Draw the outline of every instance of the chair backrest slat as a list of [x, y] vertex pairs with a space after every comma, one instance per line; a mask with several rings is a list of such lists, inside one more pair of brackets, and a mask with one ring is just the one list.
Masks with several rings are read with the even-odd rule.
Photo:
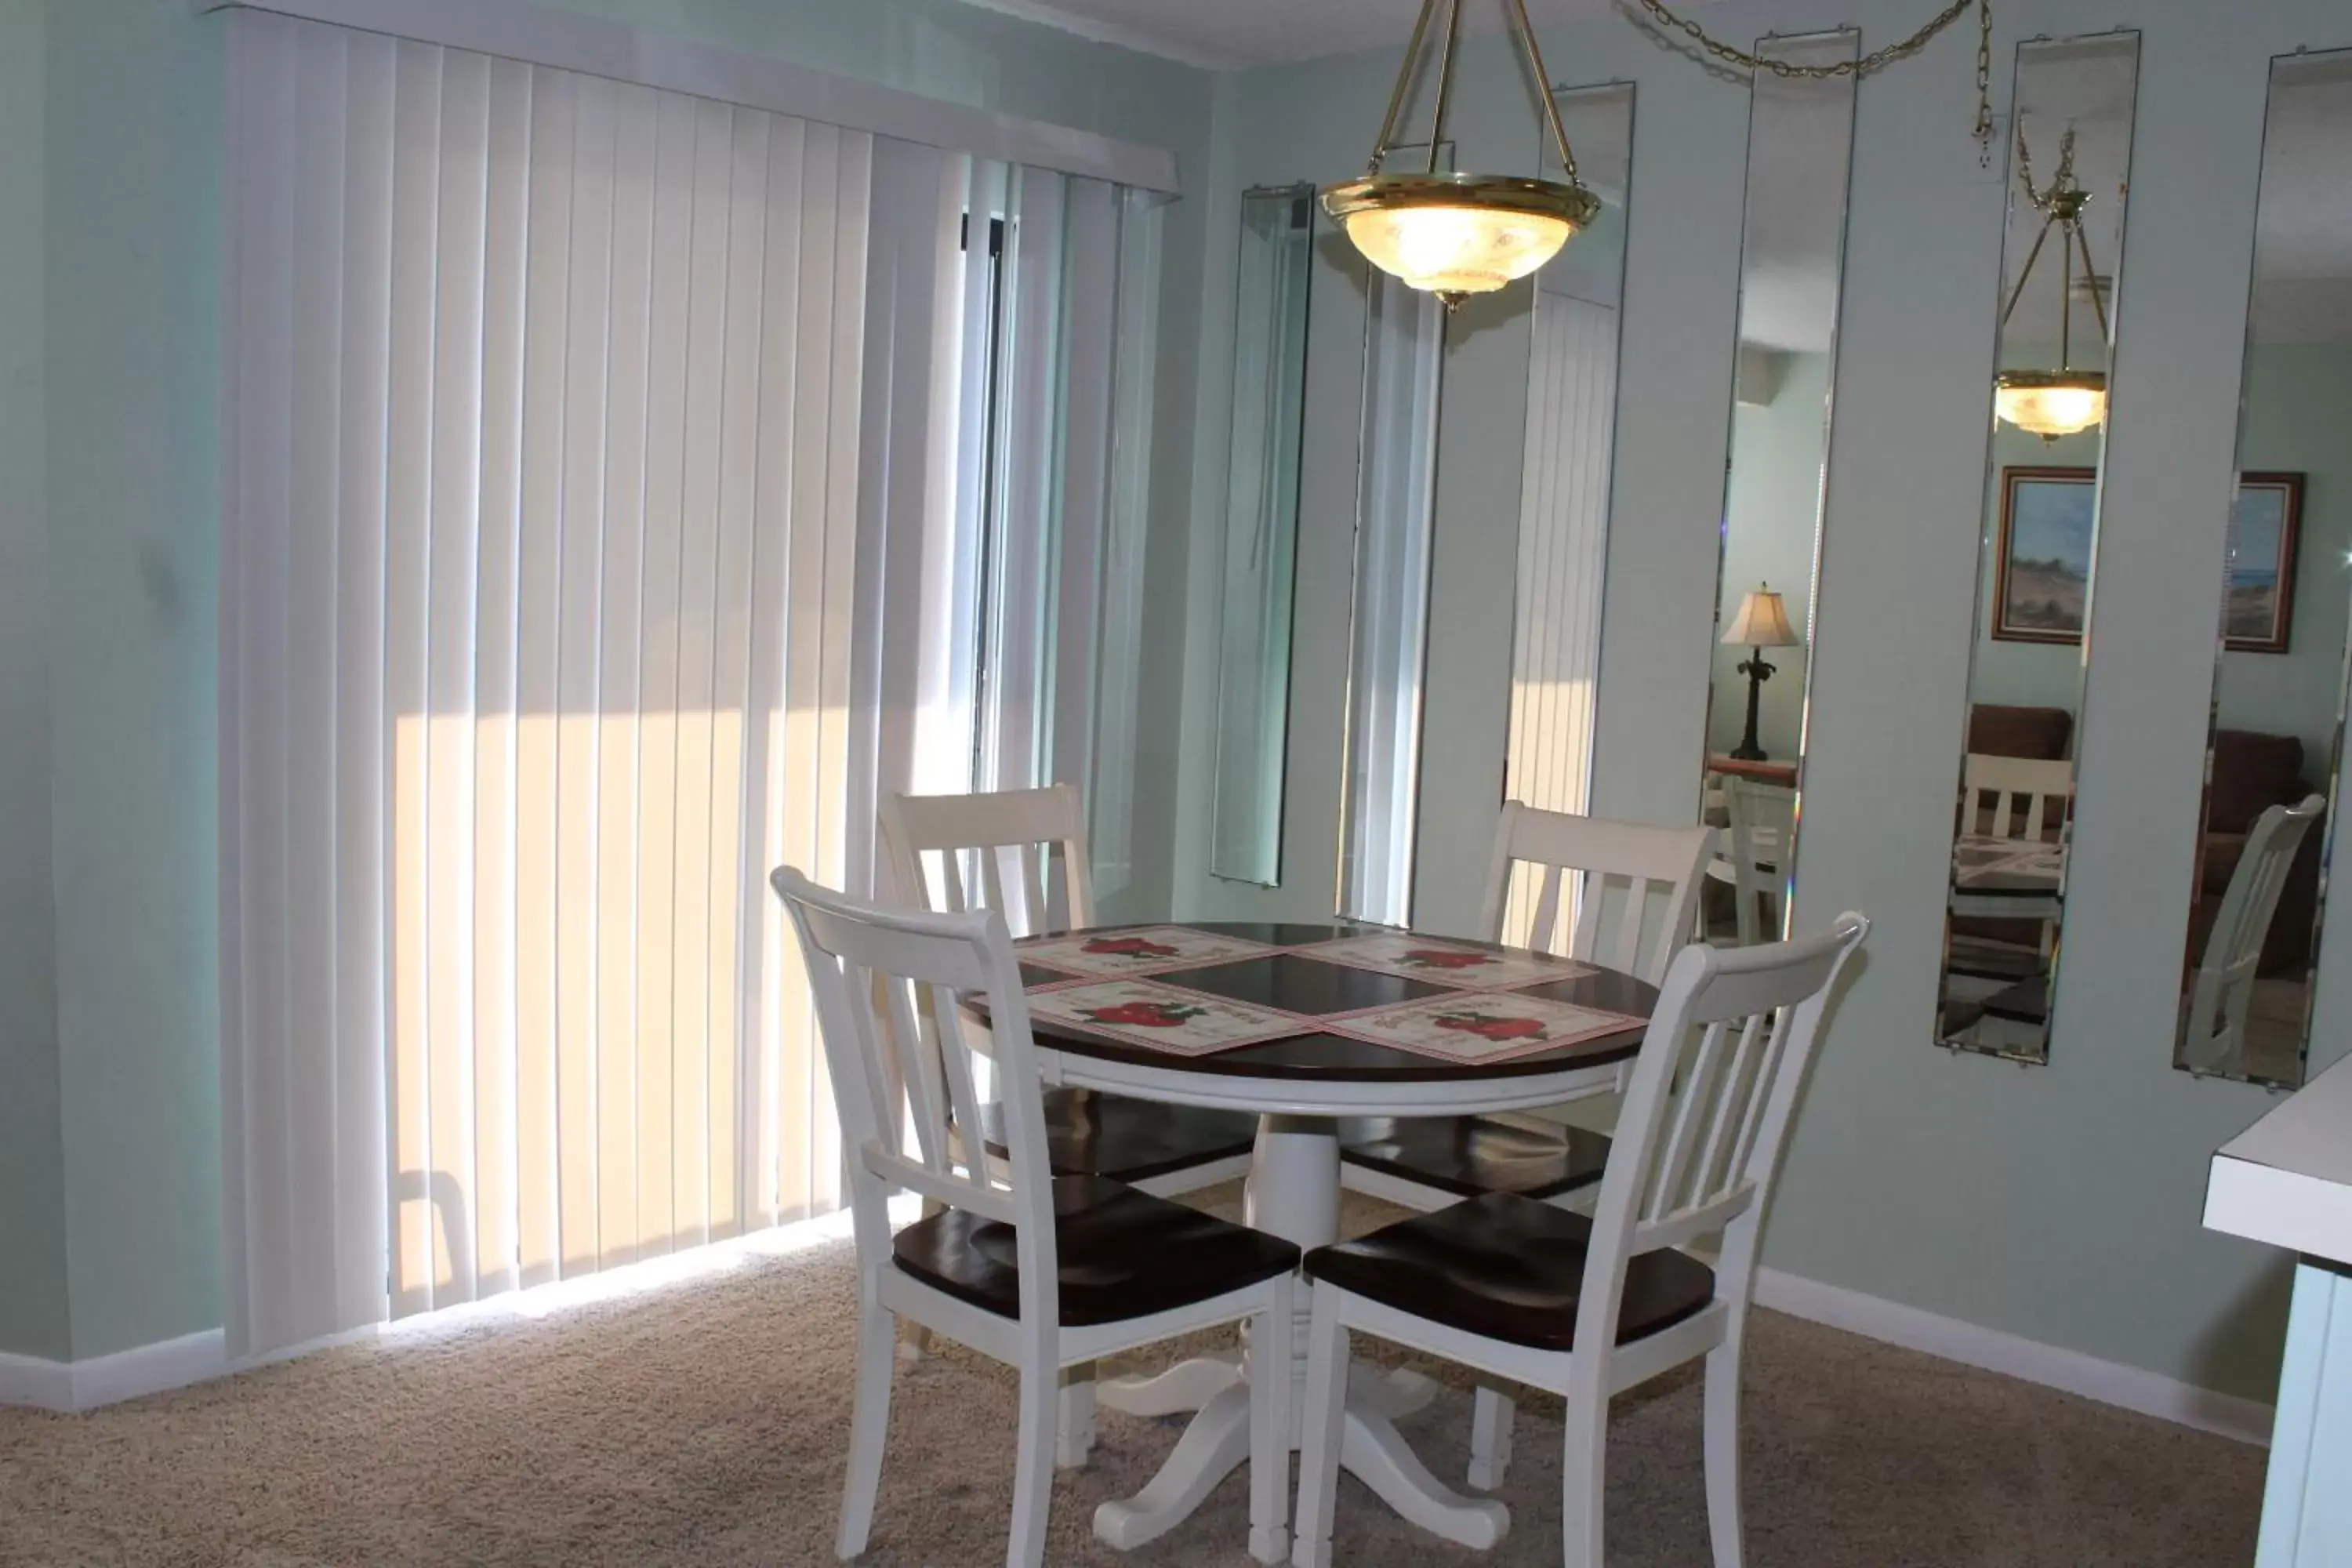
[[1626, 1272], [1634, 1256], [1720, 1231], [1724, 1242], [1717, 1267], [1717, 1296], [1745, 1310], [1767, 1199], [1826, 1007], [1840, 972], [1868, 934], [1868, 921], [1847, 913], [1826, 936], [1737, 948], [1691, 944], [1675, 959], [1635, 1063], [1598, 1197], [1576, 1331], [1577, 1343], [1612, 1344]]
[[[823, 889], [787, 867], [771, 879], [797, 931], [850, 1161], [852, 1208], [862, 1254], [887, 1255], [889, 1191], [901, 1188], [1015, 1226], [1024, 1318], [1032, 1311], [1032, 1289], [1050, 1291], [1055, 1274], [1051, 1190], [1040, 1085], [1017, 963], [1001, 911], [930, 912], [894, 908]], [[983, 1154], [975, 1039], [987, 1040], [998, 1093], [1005, 1162], [1000, 1173]], [[958, 995], [985, 996], [992, 1026], [984, 1032], [961, 1026]], [[947, 1155], [950, 1118], [971, 1154], [951, 1166]], [[906, 1152], [910, 1122], [918, 1153]]]
[[[1074, 786], [1057, 784], [1042, 788], [957, 795], [887, 795], [879, 808], [883, 847], [902, 902], [958, 912], [975, 908], [998, 911], [1016, 936], [1092, 925], [1095, 918], [1082, 801]], [[935, 861], [941, 869], [936, 883], [927, 868]], [[1006, 888], [1008, 855], [1013, 888]]]
[[1989, 833], [1993, 837], [2042, 840], [2052, 824], [2049, 810], [2053, 801], [2059, 804], [2063, 826], [2064, 805], [2073, 795], [2073, 763], [2063, 760], [2021, 758], [1990, 753], [1969, 752], [1964, 763], [1961, 831], [1975, 832], [1990, 809]]
[[[1573, 888], [1574, 922], [1565, 951], [1567, 955], [1629, 972], [1655, 984], [1691, 930], [1694, 898], [1708, 848], [1709, 830], [1701, 826], [1676, 828], [1548, 812], [1510, 801], [1504, 805], [1490, 867], [1483, 932], [1489, 940], [1559, 952], [1564, 888]], [[1524, 863], [1538, 870], [1533, 914], [1525, 926], [1506, 931], [1514, 867]], [[1621, 897], [1614, 922], [1604, 929], [1604, 905]]]
[[1683, 1091], [1673, 1098], [1672, 1124], [1643, 1209], [1645, 1221], [1658, 1221], [1683, 1205], [1690, 1165], [1696, 1147], [1698, 1124], [1713, 1110], [1713, 1091], [1722, 1056], [1727, 1026], [1718, 1019], [1703, 1028], [1696, 1058], [1684, 1080]]

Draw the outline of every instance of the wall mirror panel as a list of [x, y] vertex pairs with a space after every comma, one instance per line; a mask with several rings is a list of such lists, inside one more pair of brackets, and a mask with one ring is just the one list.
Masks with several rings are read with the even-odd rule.
[[[1701, 905], [1709, 940], [1743, 943], [1776, 939], [1785, 924], [1793, 877], [1816, 584], [1818, 580], [1853, 129], [1853, 78], [1757, 75], [1751, 108], [1731, 438], [1723, 510], [1702, 812], [1719, 837]], [[1799, 68], [1822, 68], [1856, 58], [1860, 36], [1852, 30], [1762, 41], [1758, 53]]]
[[[1585, 183], [1604, 203], [1593, 222], [1534, 276], [1530, 350], [1515, 596], [1513, 661], [1506, 759], [1505, 796], [1547, 810], [1580, 814], [1587, 810], [1611, 497], [1634, 106], [1633, 83], [1558, 89], [1555, 97]], [[1528, 930], [1541, 878], [1521, 866], [1507, 894], [1506, 930]], [[1562, 936], [1574, 928], [1571, 920], [1558, 922]]]
[[2106, 398], [2137, 82], [2138, 34], [2122, 31], [2081, 39], [2024, 42], [2017, 50], [1990, 461], [1983, 509], [1969, 699], [1955, 796], [1944, 959], [1935, 1030], [1938, 1044], [2030, 1062], [2046, 1061], [2064, 931], [2069, 847], [2078, 807], [2075, 762], [2095, 591]]
[[1242, 200], [1228, 483], [1211, 872], [1220, 878], [1265, 886], [1280, 882], [1292, 622], [1309, 306], [1318, 206], [1312, 184], [1248, 189]]
[[1444, 362], [1444, 315], [1436, 297], [1363, 263], [1368, 292], [1348, 697], [1346, 759], [1336, 911], [1343, 918], [1394, 926], [1410, 924], [1419, 787], [1439, 409]]
[[2347, 622], [2352, 616], [2352, 50], [2279, 58], [2271, 78], [2254, 241], [2234, 498], [2224, 532], [2226, 572], [2220, 615], [2205, 788], [2198, 823], [2176, 1064], [2189, 1070], [2291, 1088], [2304, 1081], [2345, 710]]

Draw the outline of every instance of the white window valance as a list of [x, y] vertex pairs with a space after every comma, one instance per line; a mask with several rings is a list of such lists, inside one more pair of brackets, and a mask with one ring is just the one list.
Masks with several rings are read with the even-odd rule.
[[198, 12], [241, 9], [264, 11], [701, 97], [815, 122], [1171, 196], [1180, 193], [1175, 156], [1167, 149], [947, 101], [771, 58], [693, 43], [656, 31], [509, 0], [193, 0]]

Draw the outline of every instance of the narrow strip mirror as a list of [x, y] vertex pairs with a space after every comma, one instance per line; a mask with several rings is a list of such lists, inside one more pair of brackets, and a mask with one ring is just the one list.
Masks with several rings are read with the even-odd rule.
[[[1635, 89], [1629, 82], [1557, 90], [1555, 97], [1583, 180], [1603, 204], [1591, 224], [1535, 275], [1515, 600], [1514, 647], [1505, 782], [1506, 797], [1549, 811], [1587, 812], [1611, 498]], [[1520, 866], [1512, 876], [1505, 930], [1529, 930], [1541, 878], [1538, 868]], [[1575, 927], [1571, 918], [1556, 924], [1563, 937]]]
[[1443, 366], [1444, 316], [1437, 299], [1368, 265], [1368, 300], [1343, 804], [1337, 912], [1347, 919], [1399, 926], [1410, 923], [1421, 756], [1423, 694], [1426, 658], [1438, 405]]
[[1266, 886], [1279, 884], [1294, 588], [1309, 302], [1317, 204], [1311, 184], [1246, 190], [1242, 200], [1230, 444], [1211, 871], [1219, 878]]
[[2279, 58], [2272, 68], [2254, 241], [2234, 497], [2224, 531], [2225, 562], [2205, 784], [2198, 826], [2175, 1063], [2189, 1070], [2293, 1089], [2304, 1082], [2345, 718], [2347, 624], [2352, 617], [2352, 49]]
[[[1751, 108], [1730, 451], [1723, 508], [1702, 812], [1718, 835], [1700, 906], [1709, 941], [1746, 944], [1776, 939], [1785, 927], [1792, 889], [1811, 647], [1823, 519], [1854, 117], [1853, 77], [1757, 75]], [[1852, 29], [1760, 42], [1758, 54], [1810, 70], [1855, 60], [1860, 35]]]
[[2018, 47], [1988, 484], [1983, 509], [1969, 699], [1957, 784], [1943, 966], [1934, 1037], [1943, 1046], [2031, 1062], [2046, 1061], [2063, 942], [2069, 848], [2077, 806], [2075, 762], [2095, 578], [2106, 395], [2136, 100], [2139, 35], [2122, 31], [2074, 40], [2026, 42]]

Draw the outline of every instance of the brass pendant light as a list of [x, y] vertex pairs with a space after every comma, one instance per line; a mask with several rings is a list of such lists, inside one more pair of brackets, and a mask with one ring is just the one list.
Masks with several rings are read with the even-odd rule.
[[[1510, 22], [1538, 83], [1543, 116], [1561, 160], [1565, 182], [1529, 176], [1440, 173], [1437, 166], [1451, 95], [1463, 0], [1423, 0], [1367, 172], [1361, 178], [1328, 185], [1320, 193], [1324, 205], [1370, 261], [1414, 288], [1436, 293], [1450, 311], [1470, 294], [1491, 291], [1538, 269], [1600, 211], [1601, 200], [1581, 184], [1523, 0], [1504, 0]], [[1446, 9], [1426, 171], [1389, 174], [1383, 165], [1395, 145], [1396, 129], [1440, 5]]]
[[2003, 312], [2000, 324], [2007, 328], [2054, 225], [2060, 232], [2061, 281], [2061, 323], [2059, 365], [2055, 371], [2002, 371], [1995, 376], [1995, 406], [1997, 417], [2050, 441], [2103, 425], [2107, 410], [2107, 381], [2104, 370], [2076, 369], [2071, 365], [2071, 306], [2074, 285], [2072, 263], [2079, 252], [2087, 288], [2098, 321], [2103, 357], [2109, 334], [2101, 279], [2094, 266], [2083, 231], [2082, 212], [2092, 197], [2076, 183], [2074, 173], [2074, 132], [2070, 127], [2062, 137], [2058, 165], [2046, 190], [2034, 188], [2028, 147], [2021, 128], [2018, 138], [2019, 170], [2028, 201], [2046, 216]]

